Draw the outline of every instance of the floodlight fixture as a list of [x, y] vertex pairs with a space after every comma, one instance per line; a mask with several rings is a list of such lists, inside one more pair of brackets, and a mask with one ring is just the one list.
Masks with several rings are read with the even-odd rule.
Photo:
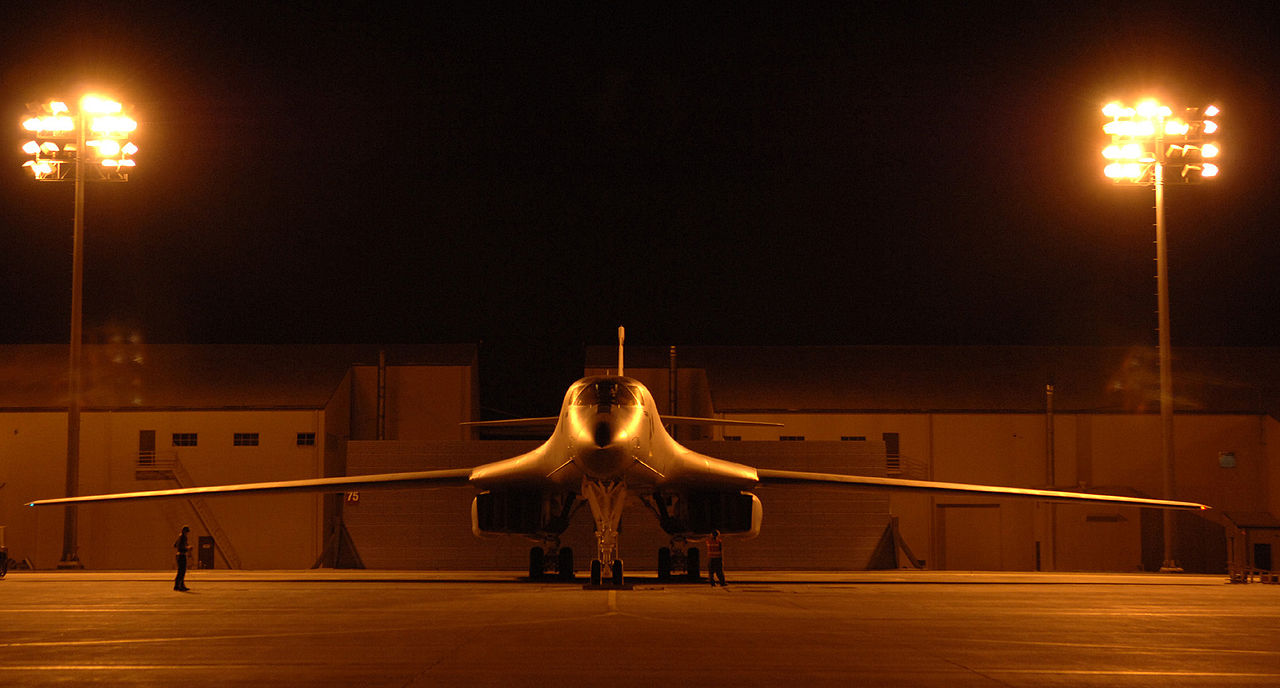
[[1148, 97], [1132, 108], [1119, 102], [1108, 103], [1101, 111], [1111, 120], [1104, 123], [1103, 130], [1111, 139], [1101, 153], [1107, 161], [1103, 175], [1117, 183], [1132, 185], [1149, 185], [1155, 183], [1157, 168], [1177, 173], [1173, 178], [1194, 184], [1211, 175], [1206, 175], [1199, 159], [1218, 156], [1222, 150], [1218, 144], [1207, 141], [1206, 137], [1219, 131], [1219, 124], [1211, 118], [1221, 113], [1216, 105], [1199, 108], [1186, 108], [1182, 116], [1174, 117], [1172, 108]]
[[[73, 181], [79, 173], [85, 181], [128, 181], [127, 172], [137, 164], [132, 158], [139, 149], [130, 139], [138, 126], [136, 120], [124, 113], [123, 104], [101, 95], [89, 95], [80, 99], [79, 112], [73, 112], [62, 100], [50, 100], [22, 121], [22, 127], [36, 138], [23, 146], [23, 151], [33, 157], [25, 165], [37, 181]], [[81, 172], [76, 172], [81, 161], [88, 163]]]

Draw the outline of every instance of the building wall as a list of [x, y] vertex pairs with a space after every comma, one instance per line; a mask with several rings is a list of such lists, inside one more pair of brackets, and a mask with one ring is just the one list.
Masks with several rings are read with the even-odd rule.
[[[900, 519], [900, 531], [918, 559], [936, 567], [1110, 571], [1139, 571], [1156, 532], [1144, 531], [1142, 509], [1075, 505], [1039, 505], [1031, 502], [892, 494], [891, 512]], [[781, 436], [802, 437], [806, 440], [831, 440], [849, 436], [879, 439], [886, 433], [898, 433], [905, 477], [1021, 487], [1047, 487], [1048, 477], [1047, 418], [1041, 414], [966, 413], [795, 413], [731, 413], [726, 417], [783, 422], [785, 428], [734, 428], [724, 431], [748, 440], [776, 440]], [[1265, 415], [1179, 414], [1174, 420], [1177, 498], [1205, 503], [1225, 511], [1277, 511], [1277, 478], [1267, 467], [1276, 457], [1280, 424]], [[1159, 416], [1152, 414], [1058, 414], [1054, 415], [1053, 487], [1096, 487], [1103, 490], [1131, 490], [1156, 498], [1163, 494]], [[1220, 522], [1200, 527], [1179, 528], [1179, 548], [1187, 557], [1219, 570]], [[1235, 454], [1235, 468], [1224, 468], [1218, 463], [1222, 451]]]
[[[90, 494], [173, 488], [178, 484], [169, 480], [138, 480], [139, 430], [156, 430], [158, 458], [178, 458], [194, 484], [201, 485], [317, 477], [322, 469], [324, 446], [322, 413], [305, 411], [241, 411], [89, 412], [82, 414], [79, 493]], [[29, 558], [37, 568], [54, 567], [62, 556], [63, 507], [29, 508], [21, 505], [30, 500], [64, 495], [66, 413], [1, 413], [5, 439], [0, 445], [0, 460], [12, 478], [4, 492], [9, 554], [18, 560]], [[172, 543], [181, 524], [191, 525], [193, 538], [207, 534], [186, 500], [78, 506], [78, 557], [87, 569], [161, 569], [173, 567]], [[320, 551], [319, 496], [284, 495], [267, 497], [223, 497], [204, 500], [246, 568], [296, 568], [310, 566]], [[258, 432], [259, 446], [233, 446], [233, 434]], [[172, 433], [197, 433], [197, 446], [173, 447]], [[316, 433], [315, 446], [297, 446], [298, 432]]]
[[[81, 418], [80, 495], [173, 488], [178, 486], [174, 480], [138, 479], [139, 430], [155, 430], [157, 458], [178, 458], [193, 486], [297, 479], [346, 474], [346, 443], [353, 435], [376, 432], [376, 366], [354, 367], [322, 409], [202, 410], [84, 412]], [[63, 507], [28, 508], [22, 505], [31, 500], [65, 495], [66, 412], [5, 412], [0, 414], [0, 519], [11, 557], [30, 560], [38, 568], [53, 568], [62, 557]], [[207, 497], [203, 501], [245, 569], [305, 568], [314, 564], [324, 548], [325, 538], [340, 509], [331, 497], [327, 510], [320, 494]], [[174, 566], [171, 545], [181, 524], [191, 525], [194, 537], [209, 535], [189, 500], [162, 501], [78, 506], [78, 558], [90, 569], [165, 569]], [[389, 366], [387, 378], [387, 434], [418, 439], [463, 439], [467, 434], [459, 424], [474, 417], [476, 376], [471, 366]], [[258, 433], [259, 446], [234, 446], [234, 433]], [[174, 446], [173, 433], [196, 433], [197, 446]], [[298, 446], [299, 432], [314, 433], [314, 445]], [[216, 567], [227, 565], [219, 556]]]
[[[475, 401], [475, 379], [473, 368], [466, 366], [441, 366], [410, 365], [387, 367], [386, 386], [386, 439], [410, 441], [466, 439], [470, 432], [459, 424], [474, 419]], [[376, 366], [354, 366], [351, 372], [351, 438], [362, 440], [377, 440], [377, 384], [378, 370]]]
[[0, 413], [0, 484], [0, 526], [5, 526], [5, 543], [12, 557], [18, 560], [31, 559], [35, 564], [39, 550], [45, 550], [39, 560], [47, 565], [55, 564], [61, 554], [63, 510], [38, 510], [23, 505], [36, 498], [64, 495], [65, 481], [66, 413]]
[[1268, 497], [1268, 512], [1274, 515], [1280, 515], [1280, 422], [1269, 416], [1263, 420], [1263, 442], [1265, 449], [1265, 468]]

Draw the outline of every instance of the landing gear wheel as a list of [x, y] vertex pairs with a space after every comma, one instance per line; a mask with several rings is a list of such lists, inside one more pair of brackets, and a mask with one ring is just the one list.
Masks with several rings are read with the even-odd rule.
[[591, 586], [600, 586], [602, 581], [602, 563], [598, 560], [593, 560], [591, 566]]
[[562, 547], [559, 551], [558, 565], [557, 572], [559, 577], [564, 580], [572, 580], [574, 577], [573, 562], [573, 552], [571, 547]]
[[544, 567], [544, 550], [540, 547], [531, 547], [529, 554], [529, 579], [536, 580], [542, 578]]
[[613, 561], [611, 566], [612, 572], [612, 582], [614, 586], [622, 586], [624, 581], [623, 570], [623, 562], [620, 560]]
[[688, 548], [686, 558], [686, 572], [689, 579], [693, 581], [700, 580], [700, 569], [699, 550], [696, 548]]
[[658, 550], [658, 568], [657, 573], [659, 581], [666, 581], [670, 578], [672, 563], [671, 550], [667, 547], [663, 547]]

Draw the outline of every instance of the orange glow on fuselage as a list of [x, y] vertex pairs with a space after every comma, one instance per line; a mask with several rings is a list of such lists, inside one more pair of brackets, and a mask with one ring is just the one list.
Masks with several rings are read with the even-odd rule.
[[573, 463], [588, 477], [598, 480], [620, 480], [636, 462], [648, 456], [652, 427], [646, 408], [647, 395], [642, 385], [628, 378], [612, 376], [583, 378], [574, 385], [567, 396], [564, 421], [568, 429], [566, 440]]

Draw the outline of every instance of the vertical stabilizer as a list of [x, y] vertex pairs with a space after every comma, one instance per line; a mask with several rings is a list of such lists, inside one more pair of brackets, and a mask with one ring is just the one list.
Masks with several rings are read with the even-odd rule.
[[625, 337], [625, 328], [622, 326], [618, 326], [618, 360], [617, 373], [620, 377], [624, 375], [624, 361], [623, 348]]

